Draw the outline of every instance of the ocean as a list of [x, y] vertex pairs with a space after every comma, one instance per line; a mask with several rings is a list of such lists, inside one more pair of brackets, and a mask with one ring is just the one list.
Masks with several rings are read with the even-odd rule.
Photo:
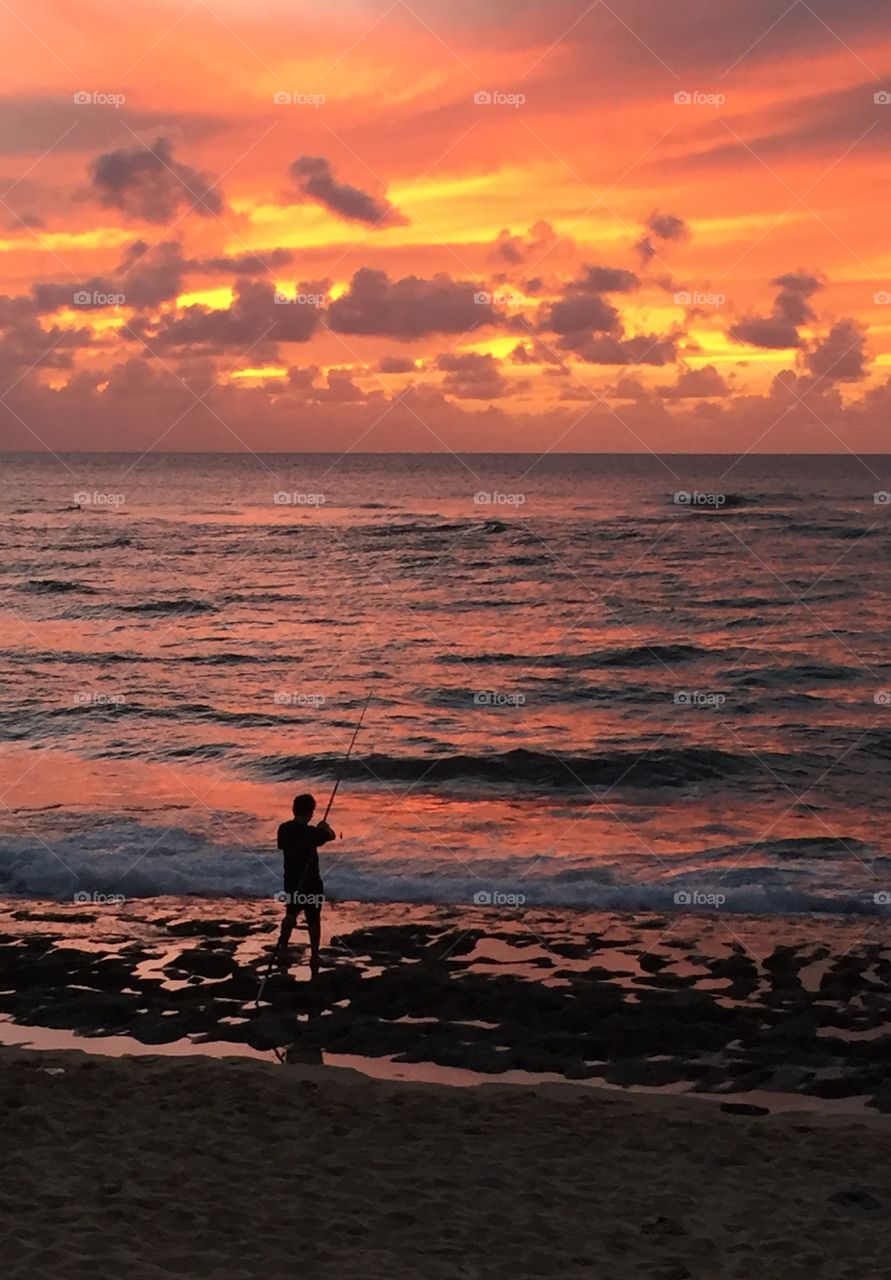
[[313, 790], [323, 805], [369, 690], [370, 708], [332, 813], [339, 840], [324, 853], [326, 891], [337, 899], [474, 905], [509, 911], [537, 905], [788, 915], [808, 911], [887, 914], [891, 900], [889, 843], [891, 464], [888, 458], [559, 455], [7, 455], [0, 457], [0, 678], [0, 894], [88, 901], [163, 895], [271, 897], [281, 885], [275, 833], [296, 791]]

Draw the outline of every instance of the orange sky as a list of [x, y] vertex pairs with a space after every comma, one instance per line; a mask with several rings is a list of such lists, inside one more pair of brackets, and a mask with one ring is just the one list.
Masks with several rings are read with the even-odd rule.
[[595, 0], [595, 4], [430, 0], [420, 3], [153, 2], [127, 7], [101, 0], [51, 0], [37, 8], [17, 3], [0, 9], [4, 56], [0, 175], [0, 447], [19, 449], [411, 449], [886, 452], [891, 394], [891, 253], [886, 244], [891, 126], [891, 44], [884, 0], [798, 0], [789, 8], [772, 0]]

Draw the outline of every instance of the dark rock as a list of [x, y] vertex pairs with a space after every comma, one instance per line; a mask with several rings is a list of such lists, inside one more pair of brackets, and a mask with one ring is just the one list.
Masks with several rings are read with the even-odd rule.
[[770, 1114], [769, 1108], [753, 1104], [745, 1103], [726, 1102], [720, 1105], [721, 1111], [726, 1113], [750, 1116], [762, 1116]]
[[687, 1235], [687, 1229], [675, 1220], [663, 1215], [659, 1215], [655, 1219], [642, 1223], [640, 1229], [643, 1234], [667, 1237], [677, 1237]]
[[176, 959], [164, 967], [164, 972], [177, 971], [209, 978], [221, 978], [230, 976], [237, 968], [230, 954], [226, 951], [197, 948], [196, 949], [183, 951]]
[[842, 1207], [855, 1209], [866, 1212], [882, 1212], [885, 1208], [884, 1204], [876, 1195], [864, 1188], [858, 1187], [841, 1188], [828, 1197], [829, 1201]]

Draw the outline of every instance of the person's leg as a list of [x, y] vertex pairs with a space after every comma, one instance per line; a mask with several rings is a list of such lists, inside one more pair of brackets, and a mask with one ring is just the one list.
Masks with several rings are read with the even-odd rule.
[[275, 953], [278, 967], [281, 972], [288, 973], [288, 948], [291, 936], [297, 920], [298, 910], [297, 905], [291, 904], [287, 908], [283, 918], [279, 937]]
[[311, 979], [315, 979], [318, 975], [319, 969], [319, 955], [321, 935], [321, 907], [308, 906], [305, 911], [306, 920], [310, 946], [310, 961]]

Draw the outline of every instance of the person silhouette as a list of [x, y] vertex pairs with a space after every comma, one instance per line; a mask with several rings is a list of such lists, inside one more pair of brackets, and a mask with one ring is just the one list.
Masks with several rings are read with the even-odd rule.
[[315, 826], [310, 825], [317, 802], [310, 793], [295, 796], [292, 807], [293, 819], [282, 823], [278, 829], [277, 844], [283, 855], [285, 913], [275, 951], [279, 972], [286, 975], [289, 967], [288, 950], [291, 935], [301, 912], [305, 915], [310, 945], [310, 963], [311, 979], [318, 977], [322, 908], [324, 900], [324, 887], [320, 872], [318, 852], [320, 847], [336, 838], [336, 834], [324, 819]]

